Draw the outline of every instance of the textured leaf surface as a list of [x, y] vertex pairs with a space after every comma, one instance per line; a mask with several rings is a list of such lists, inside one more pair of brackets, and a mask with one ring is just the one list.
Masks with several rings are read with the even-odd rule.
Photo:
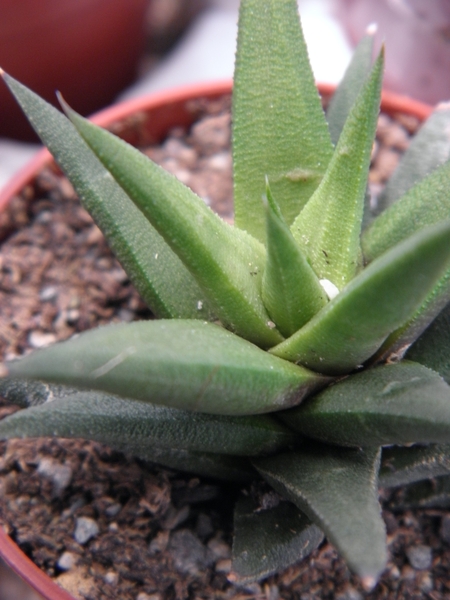
[[379, 110], [383, 67], [383, 55], [380, 55], [369, 78], [363, 87], [349, 115], [332, 158], [321, 183], [292, 225], [292, 231], [296, 240], [307, 257], [319, 278], [330, 280], [340, 291], [354, 277], [362, 265], [360, 237], [369, 165]]
[[394, 487], [411, 483], [421, 480], [448, 474], [450, 475], [450, 444], [435, 444], [424, 446], [414, 446], [406, 448], [400, 447], [395, 447], [383, 449], [381, 466], [379, 476], [379, 483], [381, 487]]
[[372, 62], [373, 46], [373, 41], [376, 28], [372, 27], [360, 42], [354, 51], [349, 65], [343, 77], [329, 103], [326, 114], [332, 141], [335, 146], [338, 141], [346, 120], [362, 86], [364, 81], [369, 74]]
[[292, 361], [299, 362], [310, 368], [323, 373], [336, 374], [349, 372], [372, 356], [390, 333], [411, 317], [448, 265], [450, 254], [450, 226], [448, 222], [427, 229], [418, 233], [387, 252], [367, 267], [335, 298], [331, 301], [298, 332], [271, 350], [273, 354]]
[[361, 241], [365, 259], [368, 263], [396, 244], [429, 225], [433, 225], [449, 218], [450, 212], [450, 196], [448, 192], [450, 185], [450, 163], [446, 163], [416, 185], [389, 208], [379, 215], [363, 233]]
[[411, 347], [406, 355], [408, 359], [418, 362], [438, 372], [444, 378], [447, 383], [450, 383], [450, 305], [447, 306], [436, 319], [415, 343]]
[[121, 449], [141, 456], [146, 447], [160, 447], [181, 449], [193, 451], [249, 456], [271, 453], [292, 443], [295, 439], [295, 434], [267, 415], [232, 417], [194, 413], [165, 407], [96, 392], [81, 392], [17, 412], [0, 422], [0, 435], [4, 438], [50, 436], [93, 439], [116, 448], [122, 443]]
[[326, 295], [316, 275], [298, 246], [285, 222], [277, 205], [268, 188], [267, 189], [267, 262], [263, 276], [262, 289], [262, 298], [271, 318], [275, 322], [278, 329], [285, 337], [290, 336], [314, 316], [327, 302]]
[[423, 481], [412, 484], [406, 487], [402, 495], [398, 501], [394, 503], [394, 508], [446, 508], [450, 507], [450, 476], [442, 476], [430, 481]]
[[261, 198], [265, 191], [265, 175], [269, 177], [274, 195], [279, 200], [285, 221], [290, 225], [319, 183], [331, 158], [333, 149], [311, 69], [299, 21], [296, 0], [245, 0], [241, 2], [233, 97], [233, 133], [235, 224], [262, 241], [265, 239], [265, 216]]
[[282, 495], [293, 502], [317, 524], [340, 552], [352, 570], [361, 577], [366, 587], [371, 588], [384, 568], [386, 561], [385, 531], [377, 496], [377, 475], [379, 464], [380, 451], [373, 449], [360, 450], [342, 448], [337, 453], [336, 448], [324, 446], [313, 447], [301, 451], [279, 454], [273, 457], [255, 460], [254, 464], [262, 476]]
[[417, 134], [413, 137], [396, 170], [387, 183], [377, 202], [379, 212], [387, 208], [402, 196], [413, 186], [450, 158], [450, 103], [440, 103], [422, 126]]
[[12, 404], [25, 408], [31, 406], [37, 406], [49, 401], [69, 396], [74, 393], [78, 393], [79, 390], [62, 385], [45, 383], [40, 381], [5, 378], [0, 378], [0, 396]]
[[234, 532], [232, 558], [232, 571], [227, 579], [242, 584], [259, 580], [284, 569], [300, 561], [311, 553], [319, 545], [323, 538], [323, 532], [315, 525], [293, 504], [284, 502], [273, 508], [263, 511], [251, 497], [241, 497], [237, 503], [234, 515]]
[[79, 116], [65, 105], [65, 109], [78, 131], [143, 214], [163, 237], [193, 275], [213, 307], [215, 313], [223, 324], [243, 337], [263, 347], [269, 347], [281, 341], [282, 337], [274, 328], [263, 305], [260, 290], [265, 261], [265, 250], [262, 244], [244, 232], [227, 224], [187, 187], [130, 145]]
[[140, 294], [157, 317], [210, 319], [211, 314], [206, 297], [192, 276], [180, 260], [132, 202], [122, 189], [107, 172], [64, 115], [5, 73], [4, 78], [39, 136], [69, 178], [83, 203], [107, 238], [110, 246]]
[[348, 377], [311, 398], [298, 408], [283, 412], [279, 415], [285, 423], [305, 435], [328, 443], [358, 447], [431, 442], [450, 443], [450, 388], [438, 374], [417, 363], [403, 361], [402, 363], [379, 366]]
[[238, 415], [269, 412], [291, 406], [301, 401], [305, 395], [326, 384], [327, 379], [273, 356], [218, 326], [206, 322], [175, 320], [160, 320], [111, 325], [85, 332], [69, 340], [38, 351], [8, 365], [11, 376], [36, 379], [113, 393], [118, 395], [198, 412]]

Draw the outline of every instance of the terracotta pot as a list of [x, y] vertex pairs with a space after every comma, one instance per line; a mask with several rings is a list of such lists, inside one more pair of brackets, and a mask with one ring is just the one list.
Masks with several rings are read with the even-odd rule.
[[[195, 120], [196, 114], [192, 101], [199, 98], [214, 99], [231, 92], [231, 82], [220, 82], [213, 84], [205, 84], [181, 88], [127, 101], [100, 112], [91, 119], [100, 125], [106, 126], [131, 143], [137, 144], [158, 142], [166, 135], [169, 129], [175, 126], [187, 126]], [[0, 557], [35, 590], [48, 600], [74, 600], [69, 594], [65, 592], [36, 566], [18, 547], [0, 527]], [[38, 173], [54, 161], [47, 150], [43, 149], [3, 189], [0, 195], [0, 210], [4, 210], [13, 196], [19, 194], [23, 187], [31, 183]], [[428, 117], [433, 108], [422, 103], [389, 93], [384, 93], [382, 99], [382, 110], [389, 114], [402, 113], [416, 117], [421, 121]], [[319, 91], [324, 96], [330, 96], [335, 88], [331, 85], [319, 85]]]
[[387, 88], [402, 94], [407, 94], [422, 101], [433, 104], [450, 99], [450, 79], [448, 75], [450, 68], [450, 3], [446, 0], [380, 0], [332, 0], [338, 16], [353, 46], [360, 40], [369, 24], [375, 22], [378, 26], [376, 38], [378, 48], [382, 42], [386, 42], [386, 69], [384, 83]]
[[[0, 66], [50, 102], [55, 102], [55, 88], [61, 89], [69, 102], [80, 112], [85, 115], [111, 103], [114, 97], [134, 79], [139, 58], [142, 54], [145, 41], [145, 15], [150, 0], [39, 0], [0, 0]], [[0, 90], [0, 136], [13, 137], [17, 139], [36, 139], [30, 127], [7, 90], [3, 86]]]

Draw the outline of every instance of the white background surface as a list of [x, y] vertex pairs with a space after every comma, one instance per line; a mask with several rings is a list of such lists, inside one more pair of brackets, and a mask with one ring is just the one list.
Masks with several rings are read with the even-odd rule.
[[[119, 96], [118, 100], [149, 93], [154, 91], [190, 83], [231, 78], [233, 74], [239, 0], [210, 0], [210, 6], [199, 16], [174, 49], [150, 74], [137, 82]], [[332, 0], [299, 0], [303, 28], [309, 51], [312, 67], [317, 81], [335, 83], [339, 81], [350, 59], [351, 51], [342, 31], [332, 14]], [[26, 144], [0, 138], [0, 188], [35, 154], [39, 146], [30, 144]]]

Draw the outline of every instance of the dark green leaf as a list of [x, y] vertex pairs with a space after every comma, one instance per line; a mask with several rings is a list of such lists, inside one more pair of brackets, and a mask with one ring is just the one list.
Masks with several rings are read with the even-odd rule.
[[262, 298], [270, 316], [281, 333], [286, 337], [290, 336], [314, 316], [327, 302], [326, 295], [316, 275], [298, 246], [285, 222], [268, 186], [267, 187], [267, 262], [264, 272], [262, 286]]
[[62, 169], [67, 175], [85, 206], [107, 238], [109, 244], [143, 299], [158, 317], [173, 318], [191, 318], [210, 319], [212, 315], [207, 299], [195, 280], [177, 256], [147, 220], [143, 218], [141, 212], [109, 174], [82, 139], [64, 115], [5, 73], [4, 79], [43, 142], [49, 149]]
[[275, 196], [279, 201], [285, 221], [290, 225], [320, 182], [332, 154], [333, 148], [310, 66], [306, 47], [299, 22], [296, 0], [245, 0], [241, 2], [233, 97], [233, 133], [235, 220], [238, 227], [246, 230], [261, 241], [265, 239], [265, 214], [260, 200], [265, 190], [264, 175], [268, 176]]
[[374, 35], [377, 27], [371, 26], [354, 51], [352, 57], [351, 61], [330, 102], [327, 111], [327, 119], [329, 126], [330, 134], [333, 144], [337, 144], [346, 120], [355, 101], [363, 83], [370, 71], [372, 60]]
[[25, 408], [31, 406], [37, 406], [56, 399], [66, 397], [80, 390], [61, 385], [45, 383], [40, 381], [35, 381], [6, 378], [0, 378], [0, 396], [12, 404]]
[[436, 371], [450, 384], [450, 303], [446, 307], [416, 342], [411, 346], [406, 355], [409, 359], [420, 363]]
[[386, 549], [385, 530], [377, 497], [377, 474], [379, 466], [380, 451], [373, 449], [360, 450], [342, 448], [337, 452], [335, 448], [322, 445], [282, 454], [267, 458], [254, 460], [254, 464], [264, 479], [282, 495], [298, 506], [314, 522], [323, 530], [328, 538], [340, 552], [352, 570], [361, 577], [366, 588], [371, 589], [385, 567], [386, 561]]
[[381, 53], [368, 79], [361, 90], [346, 122], [335, 151], [320, 185], [293, 223], [291, 228], [294, 236], [319, 278], [329, 280], [340, 290], [351, 281], [362, 265], [362, 257], [360, 243], [361, 227], [371, 154], [379, 110], [384, 57]]
[[448, 266], [450, 255], [450, 222], [425, 229], [399, 244], [365, 268], [339, 295], [332, 300], [298, 332], [274, 348], [270, 352], [285, 359], [301, 363], [308, 367], [323, 373], [343, 374], [353, 370], [372, 356], [390, 333], [410, 318]]
[[85, 391], [16, 412], [0, 422], [0, 437], [7, 439], [18, 437], [36, 437], [47, 436], [92, 439], [139, 456], [148, 448], [159, 447], [200, 452], [248, 456], [271, 453], [292, 444], [296, 436], [268, 415], [233, 417], [188, 412], [97, 392]]
[[421, 481], [407, 486], [399, 498], [395, 498], [392, 504], [393, 507], [402, 509], [409, 508], [450, 508], [450, 476], [444, 476], [428, 481]]
[[305, 435], [328, 443], [358, 447], [431, 442], [442, 443], [450, 442], [450, 388], [438, 374], [417, 363], [403, 361], [402, 363], [379, 366], [348, 377], [307, 400], [304, 404], [294, 409], [280, 413], [283, 422]]
[[272, 412], [299, 403], [306, 395], [326, 384], [328, 379], [273, 356], [220, 327], [206, 322], [177, 320], [159, 320], [110, 325], [85, 332], [69, 340], [38, 351], [7, 365], [11, 376], [41, 380], [108, 392], [122, 396], [197, 412], [238, 415]]
[[172, 175], [154, 163], [143, 154], [119, 138], [87, 121], [63, 104], [64, 108], [80, 134], [131, 199], [179, 257], [203, 290], [203, 295], [212, 305], [215, 313], [225, 326], [247, 339], [263, 347], [269, 347], [282, 340], [282, 336], [274, 329], [261, 299], [261, 281], [266, 258], [263, 245], [245, 232], [227, 224], [207, 206], [205, 202]]
[[263, 510], [249, 497], [242, 496], [237, 503], [234, 516], [234, 531], [232, 561], [232, 572], [227, 578], [231, 581], [241, 584], [259, 580], [284, 569], [298, 562], [307, 556], [319, 545], [323, 538], [323, 532], [315, 525], [300, 511], [293, 504], [284, 502], [273, 508]]
[[450, 444], [442, 445], [433, 445], [423, 446], [414, 446], [406, 448], [400, 447], [395, 447], [383, 449], [381, 466], [379, 476], [379, 483], [381, 487], [394, 487], [407, 484], [426, 479], [443, 475], [450, 474]]

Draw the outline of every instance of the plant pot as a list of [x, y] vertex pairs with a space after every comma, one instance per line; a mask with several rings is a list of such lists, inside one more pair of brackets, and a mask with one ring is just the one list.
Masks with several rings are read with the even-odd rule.
[[450, 97], [450, 81], [448, 74], [450, 67], [450, 6], [447, 0], [429, 0], [425, 2], [417, 0], [333, 0], [336, 13], [346, 32], [352, 45], [356, 45], [363, 35], [367, 26], [375, 22], [378, 26], [376, 37], [378, 48], [384, 41], [387, 47], [386, 58], [386, 67], [384, 83], [387, 88], [402, 94], [407, 94], [424, 102], [435, 104], [440, 101], [447, 101]]
[[[136, 145], [160, 141], [173, 126], [187, 126], [193, 122], [196, 116], [193, 101], [198, 98], [215, 99], [231, 92], [231, 83], [208, 84], [159, 93], [148, 97], [131, 100], [105, 110], [92, 118], [96, 123], [113, 130], [128, 141]], [[71, 596], [65, 592], [36, 566], [30, 560], [6, 534], [0, 527], [0, 555], [7, 564], [45, 598], [52, 600], [70, 600]], [[42, 150], [26, 167], [9, 182], [0, 195], [0, 210], [4, 210], [12, 198], [33, 181], [37, 174], [46, 166], [51, 165], [53, 160], [47, 150]], [[421, 121], [425, 119], [431, 111], [431, 107], [418, 102], [385, 93], [382, 102], [382, 109], [388, 114], [402, 113], [412, 116]], [[334, 87], [323, 85], [318, 87], [323, 96], [331, 95]]]
[[[50, 102], [55, 102], [55, 89], [59, 88], [63, 90], [68, 101], [81, 113], [86, 115], [109, 104], [117, 94], [129, 84], [135, 76], [138, 60], [143, 51], [145, 39], [145, 16], [150, 0], [46, 0], [39, 2], [32, 0], [0, 0], [0, 63], [3, 69], [11, 73]], [[29, 125], [5, 87], [0, 88], [0, 103], [2, 110], [0, 125], [0, 136], [22, 139], [36, 139]]]

